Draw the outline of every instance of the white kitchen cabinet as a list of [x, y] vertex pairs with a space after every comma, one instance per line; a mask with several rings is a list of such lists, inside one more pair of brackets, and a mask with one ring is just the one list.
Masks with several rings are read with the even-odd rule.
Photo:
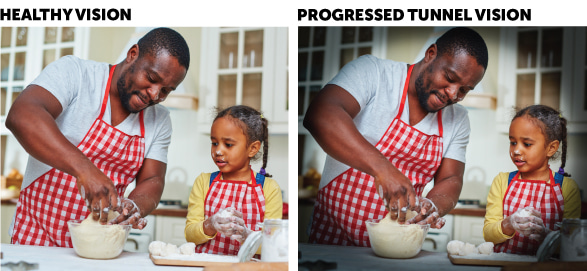
[[514, 107], [519, 108], [534, 104], [544, 104], [560, 110], [568, 122], [568, 133], [579, 133], [587, 131], [587, 90], [585, 81], [587, 69], [587, 54], [586, 50], [587, 28], [583, 27], [550, 27], [546, 28], [538, 27], [522, 28], [508, 27], [502, 29], [500, 42], [499, 77], [498, 103], [497, 114], [499, 131], [507, 132], [514, 113]]
[[270, 122], [269, 132], [273, 134], [286, 134], [289, 107], [288, 92], [288, 28], [238, 28], [204, 28], [202, 32], [200, 88], [199, 97], [201, 104], [199, 122], [206, 127], [210, 127], [216, 108], [224, 108], [234, 105], [246, 105], [262, 111], [264, 115]]
[[1, 235], [1, 243], [9, 244], [11, 240], [11, 238], [8, 232], [11, 222], [16, 211], [16, 205], [14, 204], [4, 204], [4, 202], [1, 206], [1, 224], [0, 228], [2, 232], [1, 231], [0, 237]]
[[186, 223], [186, 217], [176, 217], [157, 215], [155, 221], [156, 224], [155, 229], [155, 240], [173, 244], [179, 246], [187, 242], [185, 238], [184, 232]]
[[483, 237], [483, 233], [484, 217], [469, 216], [459, 215], [454, 215], [454, 240], [458, 240], [476, 245], [486, 242]]

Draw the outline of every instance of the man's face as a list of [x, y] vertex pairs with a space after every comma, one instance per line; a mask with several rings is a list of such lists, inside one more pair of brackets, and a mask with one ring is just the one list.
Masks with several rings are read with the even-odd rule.
[[127, 69], [123, 71], [117, 83], [118, 92], [123, 106], [126, 110], [132, 113], [136, 113], [150, 106], [163, 101], [183, 80], [186, 74], [186, 68], [180, 65], [176, 58], [163, 51], [156, 55], [147, 54], [134, 60]]
[[438, 55], [425, 66], [423, 70], [418, 76], [415, 82], [416, 92], [421, 106], [428, 112], [436, 112], [447, 106], [462, 100], [468, 92], [474, 88], [481, 80], [484, 74], [485, 70], [473, 57], [464, 52], [457, 52], [454, 56], [448, 55]]

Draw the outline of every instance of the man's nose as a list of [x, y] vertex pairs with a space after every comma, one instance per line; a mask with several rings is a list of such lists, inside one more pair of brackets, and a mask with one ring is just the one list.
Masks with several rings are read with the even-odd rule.
[[456, 103], [457, 102], [462, 100], [458, 95], [459, 91], [457, 86], [452, 85], [444, 89], [448, 97], [451, 101]]
[[160, 95], [161, 92], [159, 88], [155, 87], [151, 87], [147, 89], [147, 92], [149, 96], [152, 101], [157, 102], [159, 101]]

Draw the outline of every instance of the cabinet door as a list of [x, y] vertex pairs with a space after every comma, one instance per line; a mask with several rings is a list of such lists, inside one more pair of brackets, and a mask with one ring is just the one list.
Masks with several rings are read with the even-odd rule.
[[587, 107], [585, 81], [586, 70], [585, 28], [581, 27], [511, 28], [503, 28], [500, 43], [499, 80], [500, 87], [498, 95], [500, 100], [497, 114], [500, 131], [507, 132], [513, 113], [513, 108], [521, 108], [535, 104], [543, 104], [560, 110], [569, 122], [568, 132], [582, 132], [587, 131]]
[[155, 235], [155, 240], [173, 244], [179, 246], [187, 242], [185, 239], [184, 231], [185, 229], [186, 219], [182, 217], [156, 216], [156, 220]]
[[454, 239], [473, 244], [477, 246], [478, 245], [485, 242], [483, 237], [483, 233], [484, 217], [477, 217], [469, 216], [455, 215], [454, 226]]
[[204, 40], [202, 48], [200, 101], [203, 101], [202, 107], [204, 114], [200, 114], [200, 122], [209, 125], [212, 119], [214, 110], [218, 108], [222, 109], [234, 105], [246, 105], [262, 111], [269, 121], [270, 125], [269, 129], [270, 133], [282, 133], [287, 132], [288, 92], [287, 83], [288, 79], [287, 56], [287, 28], [204, 28], [202, 32]]

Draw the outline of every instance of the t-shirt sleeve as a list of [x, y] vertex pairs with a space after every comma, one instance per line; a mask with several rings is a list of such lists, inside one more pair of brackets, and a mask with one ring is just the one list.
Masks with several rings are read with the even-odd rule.
[[373, 76], [380, 75], [378, 62], [376, 57], [369, 55], [364, 55], [346, 64], [328, 84], [334, 84], [344, 89], [352, 95], [357, 100], [362, 110], [366, 106], [375, 95], [375, 93], [378, 88], [379, 80]]
[[444, 155], [444, 158], [448, 158], [456, 160], [461, 162], [466, 163], [466, 149], [469, 142], [470, 128], [470, 124], [468, 114], [465, 108], [460, 106], [456, 108], [455, 107], [455, 111], [453, 123], [455, 123], [454, 129], [455, 128], [453, 136], [447, 147], [447, 150]]
[[195, 180], [189, 197], [188, 210], [186, 218], [186, 224], [184, 232], [186, 241], [195, 243], [197, 245], [204, 243], [215, 237], [216, 236], [207, 236], [204, 232], [203, 227], [203, 223], [206, 218], [204, 209], [205, 203], [205, 198], [209, 188], [210, 173], [202, 173]]
[[501, 227], [501, 223], [504, 218], [503, 215], [503, 200], [507, 187], [507, 181], [509, 173], [499, 173], [494, 179], [487, 197], [486, 213], [484, 222], [483, 235], [486, 242], [492, 242], [496, 244], [502, 243], [507, 240], [513, 237], [513, 235], [509, 236], [504, 234]]
[[565, 176], [562, 186], [562, 190], [564, 202], [564, 207], [563, 218], [580, 218], [581, 214], [581, 200], [580, 191], [578, 186], [574, 179]]
[[80, 65], [77, 58], [70, 56], [65, 56], [47, 65], [39, 75], [31, 83], [31, 85], [37, 85], [47, 90], [61, 103], [62, 111], [65, 111], [78, 94], [81, 87], [81, 79], [82, 75]]
[[155, 135], [154, 135], [152, 143], [146, 153], [146, 158], [157, 160], [167, 164], [167, 155], [169, 146], [171, 141], [172, 131], [172, 126], [169, 111], [161, 107], [156, 110], [156, 114], [155, 121], [161, 125], [157, 126]]

